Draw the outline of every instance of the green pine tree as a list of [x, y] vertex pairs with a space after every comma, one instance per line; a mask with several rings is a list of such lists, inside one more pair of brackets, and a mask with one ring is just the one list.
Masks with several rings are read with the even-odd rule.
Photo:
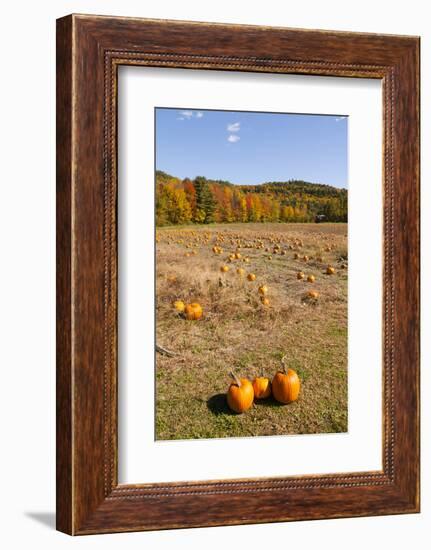
[[193, 182], [196, 190], [196, 213], [195, 220], [199, 223], [214, 223], [214, 215], [216, 207], [216, 202], [208, 182], [205, 177], [197, 176]]

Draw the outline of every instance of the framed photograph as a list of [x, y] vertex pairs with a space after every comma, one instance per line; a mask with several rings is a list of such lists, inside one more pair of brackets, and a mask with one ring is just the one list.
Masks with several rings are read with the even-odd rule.
[[76, 15], [57, 20], [57, 529], [72, 535], [99, 533], [419, 512], [419, 37]]

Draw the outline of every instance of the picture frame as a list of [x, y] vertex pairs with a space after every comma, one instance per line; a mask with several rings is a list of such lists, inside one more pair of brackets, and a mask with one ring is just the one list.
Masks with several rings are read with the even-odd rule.
[[[419, 37], [369, 34], [81, 15], [70, 15], [57, 21], [57, 453], [57, 529], [69, 535], [394, 514], [419, 512], [419, 58]], [[315, 474], [272, 478], [149, 483], [129, 485], [118, 484], [117, 257], [117, 74], [119, 65], [210, 70], [380, 79], [383, 87], [383, 317], [383, 410], [382, 471]]]

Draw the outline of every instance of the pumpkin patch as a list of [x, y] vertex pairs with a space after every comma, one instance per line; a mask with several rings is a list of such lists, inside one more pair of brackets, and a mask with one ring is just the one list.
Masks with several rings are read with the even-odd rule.
[[[347, 317], [347, 259], [345, 234], [326, 227], [307, 225], [297, 226], [250, 223], [241, 225], [175, 228], [157, 228], [156, 285], [157, 311], [157, 415], [156, 430], [158, 438], [178, 438], [237, 437], [294, 433], [325, 433], [345, 430], [347, 425], [345, 349]], [[234, 369], [235, 376], [229, 381], [219, 373]], [[287, 356], [283, 365], [278, 364], [280, 355]], [[333, 413], [324, 413], [323, 401]]]

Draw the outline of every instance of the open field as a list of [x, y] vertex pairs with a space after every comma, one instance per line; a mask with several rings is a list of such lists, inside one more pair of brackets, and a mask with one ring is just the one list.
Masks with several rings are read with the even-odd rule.
[[[174, 357], [157, 354], [156, 373], [156, 439], [177, 439], [341, 432], [347, 431], [347, 224], [278, 224], [262, 223], [157, 228], [156, 288], [157, 344], [177, 353]], [[230, 412], [226, 403], [225, 395], [230, 383], [229, 371], [250, 379], [262, 374], [272, 379], [279, 367], [282, 355], [287, 355], [287, 365], [298, 373], [301, 381], [301, 391], [298, 401], [283, 406], [271, 398], [257, 402], [246, 413], [239, 415]], [[187, 303], [198, 302], [203, 308], [203, 317], [196, 321], [185, 320], [172, 306], [173, 300], [182, 300]], [[262, 305], [258, 289], [261, 284], [267, 284], [269, 305]], [[315, 290], [320, 294], [316, 300], [305, 298], [308, 290]], [[326, 274], [327, 265], [335, 267], [335, 275]], [[250, 273], [256, 274], [256, 281], [249, 282], [245, 276]], [[297, 280], [298, 271], [305, 272], [305, 279]], [[315, 283], [307, 282], [307, 275], [315, 275]], [[213, 253], [213, 246], [220, 246], [222, 254]], [[229, 261], [229, 256], [235, 252], [241, 257]], [[222, 264], [230, 268], [225, 274], [220, 271]], [[238, 268], [245, 269], [243, 275], [237, 273]]]

